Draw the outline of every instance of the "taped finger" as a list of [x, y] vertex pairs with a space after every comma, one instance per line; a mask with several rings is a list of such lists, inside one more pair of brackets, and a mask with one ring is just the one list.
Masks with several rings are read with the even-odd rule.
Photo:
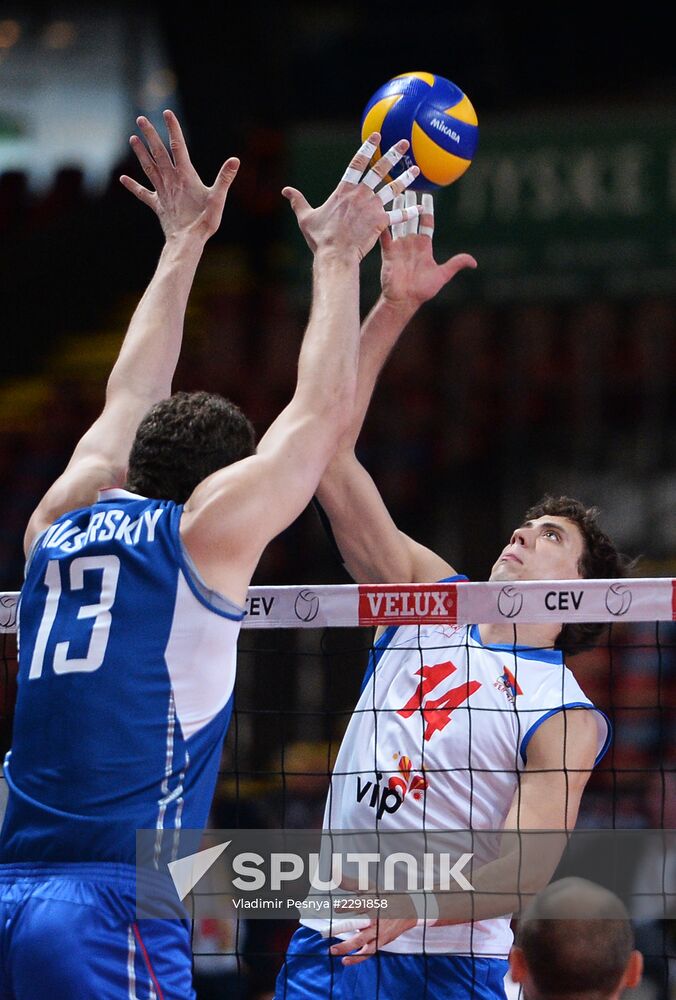
[[395, 146], [393, 146], [384, 154], [378, 162], [383, 177], [390, 172], [391, 168], [397, 164], [404, 154], [405, 150], [400, 150]]
[[434, 204], [432, 195], [425, 192], [422, 196], [422, 216], [420, 220], [419, 233], [432, 238], [434, 231]]
[[362, 175], [376, 151], [377, 147], [370, 139], [366, 139], [352, 159], [343, 176], [342, 181], [353, 184], [357, 184], [361, 181]]
[[[403, 237], [405, 234], [405, 225], [401, 223], [392, 225], [391, 230], [393, 239], [397, 239]], [[405, 205], [405, 200], [403, 195], [397, 195], [394, 199], [392, 207], [394, 211], [400, 211], [404, 209]]]
[[[396, 180], [391, 181], [387, 186], [393, 194], [399, 194], [405, 190], [415, 179], [419, 173], [419, 169], [416, 165], [404, 171]], [[385, 189], [383, 191], [378, 193], [382, 195]]]
[[402, 173], [398, 178], [396, 183], [400, 185], [402, 190], [406, 188], [415, 180], [419, 173], [419, 169], [417, 166], [413, 166]]
[[[418, 217], [416, 214], [405, 223], [405, 234], [416, 234], [418, 231]], [[415, 192], [410, 191], [406, 191], [404, 196], [405, 200], [405, 206], [407, 209], [417, 205], [417, 198]]]
[[401, 141], [393, 146], [384, 154], [380, 158], [371, 168], [363, 180], [366, 185], [374, 190], [385, 178], [402, 157], [408, 147], [408, 143], [403, 142]]
[[373, 190], [381, 183], [382, 179], [372, 167], [362, 179], [361, 183]]
[[341, 179], [344, 182], [356, 185], [360, 182], [362, 175], [362, 171], [356, 169], [349, 165]]
[[387, 213], [389, 220], [389, 224], [392, 226], [405, 222], [414, 217], [417, 217], [421, 212], [421, 206], [417, 205], [410, 208], [406, 208], [399, 210], [392, 210]]

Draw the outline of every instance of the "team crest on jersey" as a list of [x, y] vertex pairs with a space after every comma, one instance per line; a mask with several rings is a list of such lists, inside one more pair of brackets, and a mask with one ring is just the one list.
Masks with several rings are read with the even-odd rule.
[[457, 635], [457, 633], [465, 631], [465, 626], [457, 625], [437, 624], [428, 630], [432, 633], [437, 633], [441, 635], [445, 638], [452, 638]]
[[397, 769], [384, 784], [384, 772], [376, 771], [376, 781], [362, 782], [361, 776], [357, 776], [357, 802], [365, 801], [368, 807], [375, 809], [379, 820], [386, 813], [393, 814], [401, 807], [407, 795], [411, 796], [413, 800], [420, 801], [424, 792], [428, 787], [428, 782], [421, 771], [412, 774], [412, 762], [408, 756], [394, 753], [393, 758]]
[[421, 712], [424, 720], [424, 740], [429, 741], [434, 734], [441, 731], [451, 722], [453, 712], [481, 687], [481, 683], [476, 681], [467, 681], [455, 687], [448, 688], [439, 698], [428, 698], [427, 695], [440, 686], [458, 669], [451, 661], [430, 665], [425, 665], [415, 673], [421, 678], [411, 698], [397, 714], [404, 718], [408, 718], [417, 712]]
[[510, 704], [514, 705], [517, 696], [523, 694], [523, 692], [516, 680], [512, 672], [505, 666], [503, 669], [503, 674], [496, 679], [494, 683], [494, 687], [505, 694]]

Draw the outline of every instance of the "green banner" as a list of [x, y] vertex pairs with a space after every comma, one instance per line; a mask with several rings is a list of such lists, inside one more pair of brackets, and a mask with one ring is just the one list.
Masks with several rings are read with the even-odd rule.
[[[435, 193], [436, 228], [435, 251], [438, 260], [458, 251], [474, 253], [480, 269], [457, 280], [445, 294], [457, 298], [480, 298], [494, 301], [560, 299], [597, 296], [626, 297], [676, 292], [676, 116], [638, 108], [583, 117], [548, 117], [513, 120], [480, 119], [479, 147], [470, 169], [456, 183]], [[289, 178], [315, 205], [327, 196], [359, 142], [358, 128], [307, 128], [298, 130], [291, 139]], [[378, 251], [373, 252], [364, 266], [364, 287], [371, 293], [377, 291]], [[297, 235], [292, 238], [294, 268], [307, 258], [307, 250]]]

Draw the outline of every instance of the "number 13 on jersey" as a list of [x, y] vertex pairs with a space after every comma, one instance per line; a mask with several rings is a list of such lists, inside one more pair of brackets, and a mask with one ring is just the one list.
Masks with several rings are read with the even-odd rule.
[[[77, 616], [78, 620], [93, 619], [91, 636], [85, 657], [68, 657], [70, 642], [63, 641], [56, 644], [52, 662], [54, 673], [59, 674], [95, 671], [102, 665], [108, 643], [112, 620], [110, 611], [114, 603], [120, 570], [120, 559], [114, 555], [78, 557], [67, 566], [69, 591], [85, 590], [85, 572], [101, 570], [100, 587], [97, 603], [81, 604]], [[44, 582], [47, 588], [45, 607], [36, 638], [28, 678], [33, 679], [39, 678], [42, 674], [48, 641], [57, 616], [62, 593], [61, 564], [59, 560], [50, 560], [45, 573]]]

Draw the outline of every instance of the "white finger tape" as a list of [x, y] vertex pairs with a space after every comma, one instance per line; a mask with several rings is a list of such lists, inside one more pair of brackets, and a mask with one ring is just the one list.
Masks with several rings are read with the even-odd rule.
[[362, 176], [362, 172], [350, 166], [346, 170], [342, 178], [343, 181], [352, 184], [358, 184], [360, 181]]
[[362, 183], [371, 189], [374, 190], [383, 179], [372, 169], [362, 178]]
[[422, 196], [422, 205], [424, 214], [434, 215], [434, 207], [433, 196], [429, 193], [424, 193]]
[[391, 147], [381, 158], [393, 165], [397, 164], [404, 154], [398, 150], [394, 147]]
[[415, 168], [409, 168], [400, 175], [397, 179], [397, 183], [405, 188], [418, 176], [419, 171]]
[[378, 147], [368, 140], [366, 140], [355, 155], [354, 159], [360, 156], [366, 156], [369, 161], [373, 157]]
[[378, 196], [384, 206], [388, 205], [393, 199], [395, 197], [389, 185], [385, 185], [378, 193]]
[[414, 208], [405, 208], [402, 210], [392, 210], [386, 214], [388, 215], [390, 227], [407, 221], [411, 218], [419, 214], [419, 206], [415, 206]]
[[434, 233], [433, 227], [427, 226], [422, 226], [422, 224], [419, 228], [419, 234], [432, 238]]
[[[409, 219], [405, 225], [405, 233], [408, 235], [418, 233], [418, 216], [414, 215]], [[405, 207], [409, 209], [417, 205], [417, 198], [415, 192], [409, 191], [405, 191]]]
[[[392, 236], [394, 240], [402, 237], [405, 235], [405, 224], [396, 224], [392, 226]], [[396, 211], [400, 211], [404, 209], [405, 205], [405, 199], [403, 194], [395, 196], [392, 207]]]

